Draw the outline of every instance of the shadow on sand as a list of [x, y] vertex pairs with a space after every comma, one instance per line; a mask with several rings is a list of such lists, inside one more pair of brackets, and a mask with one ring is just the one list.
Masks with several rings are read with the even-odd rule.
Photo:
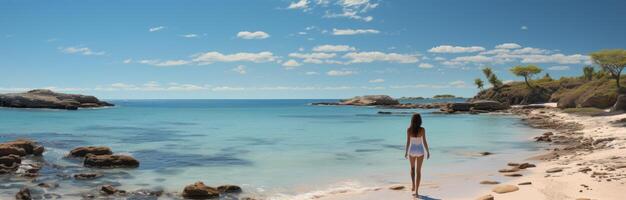
[[413, 199], [426, 200], [441, 200], [441, 199], [428, 196], [424, 195], [419, 195], [419, 198], [415, 198]]

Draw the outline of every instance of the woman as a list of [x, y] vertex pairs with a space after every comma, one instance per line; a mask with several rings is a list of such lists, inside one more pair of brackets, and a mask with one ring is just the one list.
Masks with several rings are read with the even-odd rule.
[[412, 116], [411, 123], [407, 130], [407, 136], [405, 152], [405, 158], [408, 158], [410, 162], [410, 172], [412, 180], [412, 192], [414, 192], [415, 197], [419, 197], [418, 191], [421, 178], [421, 169], [425, 153], [429, 159], [430, 155], [428, 144], [426, 138], [425, 130], [422, 126], [422, 120], [420, 114], [417, 113]]

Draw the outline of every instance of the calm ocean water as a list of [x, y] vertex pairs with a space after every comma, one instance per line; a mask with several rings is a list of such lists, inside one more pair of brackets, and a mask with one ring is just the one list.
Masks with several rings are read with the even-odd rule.
[[[209, 185], [232, 184], [241, 185], [248, 194], [266, 197], [291, 199], [303, 194], [326, 189], [334, 185], [371, 186], [408, 182], [407, 161], [403, 158], [405, 137], [410, 115], [381, 115], [376, 113], [382, 109], [368, 107], [308, 106], [309, 103], [325, 100], [113, 100], [117, 107], [102, 109], [88, 109], [72, 111], [0, 109], [0, 142], [25, 137], [39, 141], [48, 149], [43, 158], [48, 162], [63, 166], [59, 168], [45, 167], [38, 181], [56, 180], [60, 174], [69, 174], [88, 170], [81, 168], [79, 161], [62, 158], [73, 147], [88, 145], [102, 145], [111, 147], [115, 153], [129, 154], [141, 161], [141, 167], [133, 170], [104, 170], [105, 177], [91, 181], [62, 180], [56, 193], [69, 195], [90, 190], [101, 184], [110, 183], [128, 190], [143, 188], [162, 188], [169, 192], [179, 192], [187, 184], [200, 180]], [[536, 149], [534, 144], [519, 139], [529, 137], [538, 132], [521, 124], [518, 118], [507, 115], [451, 115], [429, 114], [434, 110], [409, 110], [423, 113], [424, 123], [433, 157], [425, 163], [425, 177], [432, 179], [466, 166], [490, 168], [498, 167], [485, 164], [484, 158], [471, 155], [481, 151], [495, 152], [499, 155], [516, 155], [520, 152], [529, 152]], [[21, 185], [30, 184], [24, 179], [4, 177], [0, 184], [0, 196], [13, 196]]]

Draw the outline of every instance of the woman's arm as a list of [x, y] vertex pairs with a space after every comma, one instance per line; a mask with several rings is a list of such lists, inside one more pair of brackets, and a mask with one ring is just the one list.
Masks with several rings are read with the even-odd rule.
[[405, 149], [405, 158], [409, 159], [408, 158], [408, 151], [410, 138], [408, 129], [407, 130], [407, 135]]
[[424, 146], [426, 150], [427, 154], [427, 160], [430, 157], [430, 153], [428, 143], [426, 137], [426, 132], [424, 128], [423, 130], [423, 134]]

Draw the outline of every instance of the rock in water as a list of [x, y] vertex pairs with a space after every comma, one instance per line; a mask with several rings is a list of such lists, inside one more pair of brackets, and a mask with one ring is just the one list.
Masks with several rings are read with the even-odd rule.
[[489, 194], [489, 195], [482, 196], [476, 199], [477, 200], [494, 200], [494, 197], [493, 196]]
[[12, 155], [21, 156], [25, 156], [26, 154], [26, 152], [22, 149], [21, 148], [7, 145], [0, 144], [0, 156], [7, 156]]
[[223, 185], [218, 187], [217, 186], [217, 190], [221, 193], [238, 193], [242, 192], [242, 191], [241, 187], [234, 185]]
[[50, 90], [44, 89], [35, 89], [37, 90], [32, 90], [25, 93], [18, 93], [0, 94], [0, 107], [29, 108], [39, 108], [60, 109], [75, 110], [79, 108], [112, 106], [114, 105], [107, 102], [101, 101], [95, 97], [91, 96], [72, 94], [56, 93]]
[[139, 166], [139, 162], [134, 158], [130, 156], [124, 155], [88, 155], [84, 161], [84, 166], [88, 167], [105, 168], [135, 168]]
[[199, 181], [191, 185], [186, 186], [183, 191], [182, 195], [184, 198], [195, 199], [201, 199], [214, 198], [219, 197], [219, 192], [217, 189], [204, 185], [204, 183]]
[[23, 188], [15, 195], [15, 199], [18, 200], [30, 200], [32, 199], [31, 196], [30, 190], [27, 188]]
[[80, 173], [78, 174], [74, 174], [73, 177], [78, 180], [89, 180], [98, 178], [102, 176], [102, 174], [94, 173]]
[[512, 185], [500, 185], [495, 187], [491, 190], [494, 192], [500, 194], [512, 192], [518, 191], [520, 189], [516, 186]]
[[15, 155], [7, 155], [9, 156], [4, 156], [0, 157], [0, 169], [8, 169], [17, 170], [17, 169], [21, 163], [21, 159], [19, 156]]
[[396, 100], [389, 96], [385, 95], [366, 95], [364, 96], [358, 96], [350, 99], [342, 100], [340, 104], [343, 105], [368, 106], [381, 105], [398, 105], [399, 101]]
[[2, 143], [0, 143], [0, 156], [5, 156], [11, 154], [12, 154], [20, 156], [30, 155], [41, 156], [44, 151], [44, 147], [40, 145], [33, 141], [25, 139], [18, 139], [18, 140]]
[[79, 147], [74, 149], [70, 151], [69, 156], [76, 157], [84, 157], [88, 154], [97, 155], [111, 155], [113, 154], [110, 148], [109, 147], [99, 146], [89, 146], [85, 147]]
[[118, 190], [114, 187], [111, 185], [103, 185], [101, 188], [101, 192], [103, 192], [103, 193], [108, 195], [115, 194]]

